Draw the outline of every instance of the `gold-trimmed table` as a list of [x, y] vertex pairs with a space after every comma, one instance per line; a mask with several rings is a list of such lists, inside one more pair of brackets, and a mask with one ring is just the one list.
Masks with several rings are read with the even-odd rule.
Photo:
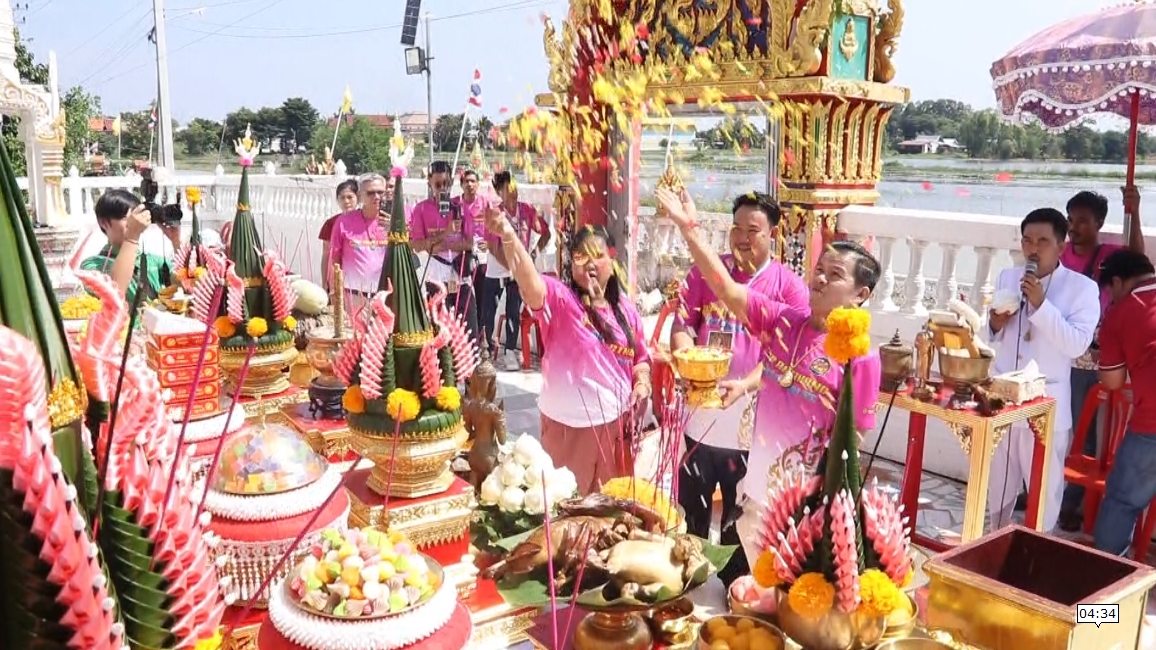
[[1028, 488], [1028, 503], [1025, 521], [1037, 530], [1042, 530], [1044, 489], [1048, 475], [1047, 459], [1051, 449], [1056, 401], [1046, 396], [1023, 404], [1009, 406], [991, 415], [984, 415], [973, 409], [954, 408], [950, 401], [950, 389], [942, 389], [938, 396], [927, 402], [912, 398], [910, 387], [906, 387], [893, 394], [884, 391], [878, 398], [876, 409], [885, 411], [892, 406], [909, 413], [907, 439], [908, 449], [900, 492], [900, 500], [911, 520], [912, 542], [936, 552], [946, 551], [949, 545], [916, 532], [927, 420], [929, 417], [945, 422], [970, 460], [966, 491], [962, 540], [965, 544], [982, 536], [986, 511], [988, 486], [991, 479], [991, 462], [995, 449], [1017, 423], [1027, 423], [1035, 438], [1032, 465]]

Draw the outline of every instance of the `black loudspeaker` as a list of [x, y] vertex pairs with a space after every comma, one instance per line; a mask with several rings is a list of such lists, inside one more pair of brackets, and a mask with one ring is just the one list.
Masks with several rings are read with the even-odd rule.
[[403, 20], [401, 39], [401, 45], [412, 47], [415, 46], [421, 7], [421, 0], [407, 0]]

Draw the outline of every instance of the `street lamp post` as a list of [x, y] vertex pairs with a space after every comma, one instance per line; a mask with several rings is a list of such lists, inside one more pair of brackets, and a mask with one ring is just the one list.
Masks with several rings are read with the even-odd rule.
[[433, 59], [430, 55], [430, 16], [427, 11], [424, 17], [425, 23], [425, 48], [414, 46], [405, 48], [406, 75], [416, 75], [425, 74], [427, 90], [427, 120], [429, 155], [431, 165], [434, 159], [434, 119], [432, 109], [432, 81], [429, 63]]

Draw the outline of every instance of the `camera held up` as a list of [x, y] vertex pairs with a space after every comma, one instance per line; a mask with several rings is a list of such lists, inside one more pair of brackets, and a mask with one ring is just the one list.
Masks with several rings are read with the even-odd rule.
[[151, 223], [162, 226], [170, 226], [179, 224], [183, 218], [183, 214], [180, 204], [180, 191], [177, 192], [176, 201], [171, 204], [161, 205], [156, 202], [156, 198], [159, 193], [159, 184], [153, 179], [153, 169], [146, 168], [140, 171], [142, 178], [140, 188], [140, 192], [144, 205], [149, 212]]

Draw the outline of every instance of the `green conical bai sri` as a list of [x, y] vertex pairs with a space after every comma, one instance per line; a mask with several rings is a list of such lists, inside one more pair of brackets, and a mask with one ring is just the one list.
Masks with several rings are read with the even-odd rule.
[[[263, 263], [260, 251], [264, 250], [250, 207], [249, 165], [242, 168], [236, 213], [233, 221], [229, 249], [235, 272], [245, 284], [245, 321], [236, 325], [236, 335], [221, 341], [221, 348], [237, 350], [247, 348], [252, 338], [248, 335], [246, 325], [252, 318], [261, 318], [266, 322], [267, 332], [258, 339], [259, 350], [272, 347], [275, 352], [293, 341], [292, 333], [283, 329], [282, 324], [273, 318], [272, 298], [263, 271]], [[218, 313], [225, 316], [228, 312], [228, 294], [226, 290]]]
[[82, 443], [81, 428], [87, 405], [83, 384], [71, 358], [59, 306], [45, 265], [6, 148], [0, 145], [0, 323], [34, 342], [45, 362], [49, 410], [55, 441], [55, 450], [69, 479], [80, 491], [79, 499], [90, 516], [96, 500], [96, 477], [91, 451]]
[[[393, 334], [388, 342], [383, 367], [382, 398], [368, 401], [364, 413], [349, 413], [348, 418], [351, 425], [364, 432], [378, 432], [384, 435], [393, 434], [395, 424], [386, 411], [387, 396], [395, 389], [404, 389], [420, 395], [422, 391], [420, 357], [422, 347], [434, 337], [434, 328], [427, 307], [426, 295], [414, 264], [414, 253], [410, 246], [401, 176], [394, 178], [395, 186], [386, 259], [379, 282], [379, 290], [393, 288], [387, 303], [395, 318]], [[436, 410], [434, 400], [422, 399], [422, 410], [417, 419], [403, 423], [401, 430], [402, 434], [444, 430], [460, 422], [460, 410], [449, 412]], [[438, 356], [443, 386], [455, 386], [456, 378], [453, 372], [449, 346], [441, 348]]]
[[[821, 495], [830, 503], [841, 492], [846, 490], [858, 507], [862, 484], [862, 479], [860, 467], [859, 436], [855, 426], [855, 414], [852, 365], [848, 362], [844, 367], [841, 390], [829, 444], [825, 454], [825, 465]], [[829, 581], [834, 582], [834, 558], [829, 508], [821, 546], [822, 551], [821, 568]], [[862, 517], [858, 512], [855, 521], [856, 548], [859, 553], [860, 573], [865, 569]]]

